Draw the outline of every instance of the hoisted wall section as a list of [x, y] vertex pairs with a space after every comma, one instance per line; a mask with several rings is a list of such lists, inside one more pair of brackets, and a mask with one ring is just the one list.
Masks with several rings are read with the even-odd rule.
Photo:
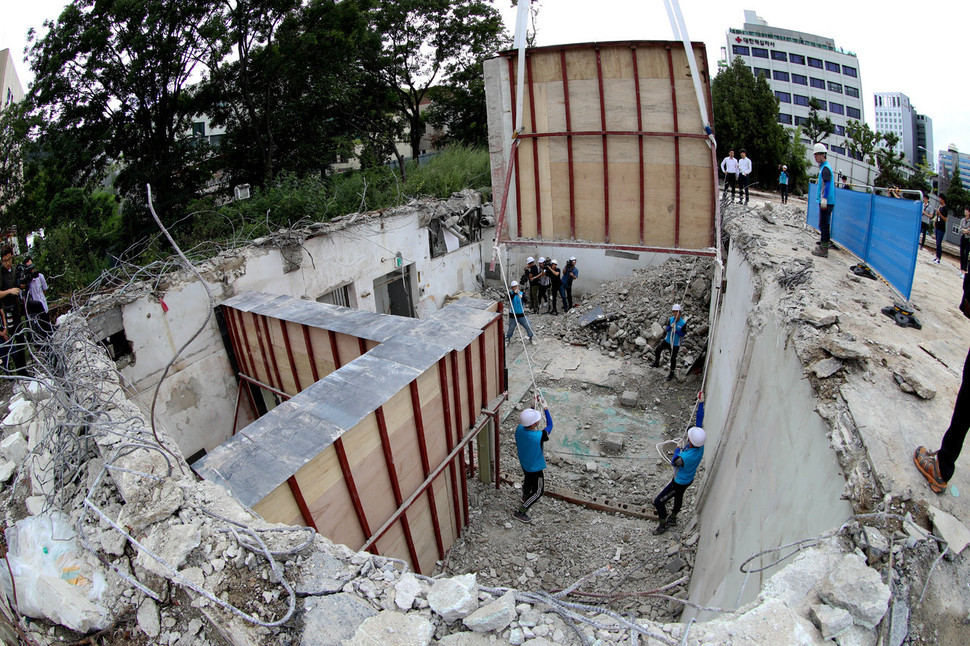
[[[268, 521], [310, 525], [334, 541], [409, 561], [418, 572], [429, 572], [468, 523], [467, 470], [474, 468], [467, 442], [491, 419], [482, 411], [496, 409], [504, 390], [502, 320], [496, 303], [467, 298], [426, 320], [388, 316], [284, 297], [246, 293], [222, 304], [240, 369], [243, 378], [266, 383], [284, 393], [281, 403], [201, 460], [196, 468], [203, 477], [221, 482]], [[312, 374], [328, 373], [291, 396], [288, 391]]]

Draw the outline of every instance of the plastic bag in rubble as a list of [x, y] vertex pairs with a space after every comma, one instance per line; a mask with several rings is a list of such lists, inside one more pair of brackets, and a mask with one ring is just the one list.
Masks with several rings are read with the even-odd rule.
[[102, 572], [86, 559], [76, 540], [74, 529], [62, 513], [24, 518], [5, 531], [8, 550], [6, 558], [16, 586], [11, 586], [10, 576], [5, 567], [0, 567], [0, 582], [7, 597], [23, 615], [35, 618], [44, 618], [82, 633], [103, 628], [107, 623], [107, 613], [98, 603], [106, 585]]

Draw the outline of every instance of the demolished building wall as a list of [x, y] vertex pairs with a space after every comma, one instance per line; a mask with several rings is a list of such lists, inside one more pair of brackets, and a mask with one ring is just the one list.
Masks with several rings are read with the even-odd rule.
[[[405, 289], [418, 313], [435, 311], [451, 293], [479, 290], [483, 256], [491, 244], [491, 229], [483, 230], [482, 239], [432, 258], [427, 225], [436, 219], [457, 217], [482, 204], [478, 192], [466, 191], [446, 200], [417, 200], [406, 206], [379, 212], [349, 215], [331, 222], [285, 231], [255, 241], [253, 245], [223, 253], [199, 267], [214, 300], [211, 304], [204, 285], [185, 270], [130, 285], [92, 303], [92, 326], [102, 338], [122, 330], [132, 353], [123, 359], [121, 372], [142, 403], [151, 403], [161, 375], [179, 348], [199, 329], [214, 306], [242, 291], [253, 290], [315, 300], [335, 289], [345, 288], [359, 309], [377, 311], [378, 301], [375, 284], [390, 273], [408, 270]], [[178, 358], [161, 386], [156, 413], [186, 456], [210, 450], [229, 437], [232, 430], [235, 383], [216, 319], [212, 317]]]

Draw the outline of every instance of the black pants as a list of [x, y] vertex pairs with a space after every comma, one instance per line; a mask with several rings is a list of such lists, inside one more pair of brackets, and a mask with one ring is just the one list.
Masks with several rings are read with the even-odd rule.
[[657, 347], [655, 351], [655, 359], [654, 364], [659, 366], [660, 357], [663, 350], [670, 349], [671, 353], [670, 364], [670, 372], [672, 375], [675, 371], [676, 365], [676, 358], [680, 348], [680, 346], [671, 346], [665, 338]]
[[[557, 313], [557, 298], [562, 297], [561, 287], [554, 284], [550, 286], [550, 299], [551, 297], [550, 311], [553, 313]], [[565, 309], [565, 300], [563, 297], [563, 306]]]
[[726, 195], [729, 185], [731, 189], [732, 202], [736, 194], [737, 180], [737, 175], [733, 173], [729, 173], [725, 175], [725, 182], [723, 191], [722, 198]]
[[955, 469], [955, 463], [961, 452], [963, 443], [970, 427], [970, 352], [968, 352], [963, 371], [962, 381], [954, 407], [950, 425], [943, 438], [938, 454], [938, 462], [941, 476], [946, 482], [953, 476]]
[[654, 504], [659, 520], [664, 521], [667, 517], [666, 502], [673, 498], [674, 502], [671, 514], [676, 515], [681, 510], [684, 493], [690, 484], [681, 484], [677, 483], [672, 479], [669, 484], [665, 487], [655, 499]]
[[524, 477], [522, 491], [522, 504], [520, 511], [524, 512], [537, 502], [544, 492], [544, 481], [543, 470], [535, 472], [524, 472]]
[[930, 229], [930, 223], [926, 222], [921, 222], [921, 232], [922, 236], [921, 239], [920, 246], [925, 246], [925, 240], [927, 233]]
[[572, 286], [571, 282], [568, 286], [564, 286], [564, 311], [568, 311], [568, 310], [573, 308]]
[[743, 197], [745, 203], [747, 203], [749, 198], [748, 188], [749, 186], [749, 176], [743, 174], [739, 174], [738, 178], [739, 190], [739, 200]]
[[830, 205], [823, 209], [820, 206], [819, 217], [820, 245], [825, 246], [830, 246], [830, 226], [832, 213], [834, 209], [834, 205]]
[[780, 187], [782, 204], [787, 203], [788, 191], [788, 184], [781, 184]]
[[961, 270], [966, 272], [968, 269], [968, 259], [970, 259], [970, 238], [961, 236], [960, 243], [960, 264]]
[[529, 299], [531, 308], [534, 313], [538, 313], [539, 303], [539, 284], [530, 281], [529, 286]]
[[0, 358], [5, 372], [22, 376], [26, 374], [26, 345], [23, 316], [18, 308], [5, 308], [4, 313], [8, 326], [9, 338], [0, 344]]
[[548, 301], [547, 296], [547, 292], [550, 286], [546, 285], [539, 285], [538, 290], [538, 304], [542, 305], [541, 304]]

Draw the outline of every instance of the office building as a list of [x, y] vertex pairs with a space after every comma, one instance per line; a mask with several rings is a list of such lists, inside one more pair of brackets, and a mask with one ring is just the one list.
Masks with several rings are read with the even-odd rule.
[[934, 168], [934, 160], [932, 156], [932, 151], [934, 148], [932, 119], [925, 115], [917, 113], [916, 118], [917, 129], [916, 140], [916, 159], [917, 163], [929, 163], [931, 168]]
[[955, 144], [950, 144], [947, 150], [940, 150], [938, 156], [939, 192], [944, 193], [948, 190], [949, 184], [957, 166], [959, 166], [960, 179], [964, 187], [970, 190], [970, 155], [966, 154], [961, 154]]
[[14, 66], [14, 62], [9, 48], [0, 51], [0, 111], [13, 104], [22, 100], [24, 96], [24, 92]]
[[875, 123], [876, 131], [882, 133], [894, 133], [898, 138], [898, 142], [893, 149], [894, 154], [904, 154], [904, 163], [912, 165], [916, 159], [917, 133], [916, 112], [912, 105], [908, 96], [899, 92], [874, 93]]
[[809, 100], [815, 98], [821, 106], [820, 116], [832, 118], [836, 131], [824, 141], [830, 151], [829, 161], [858, 184], [872, 178], [865, 163], [850, 157], [846, 143], [846, 124], [852, 120], [864, 121], [864, 108], [858, 59], [855, 53], [837, 47], [831, 38], [770, 26], [753, 11], [745, 10], [743, 29], [730, 28], [727, 32], [727, 44], [721, 64], [725, 66], [739, 56], [756, 76], [763, 75], [780, 101], [778, 121], [786, 126], [800, 126], [809, 116]]

